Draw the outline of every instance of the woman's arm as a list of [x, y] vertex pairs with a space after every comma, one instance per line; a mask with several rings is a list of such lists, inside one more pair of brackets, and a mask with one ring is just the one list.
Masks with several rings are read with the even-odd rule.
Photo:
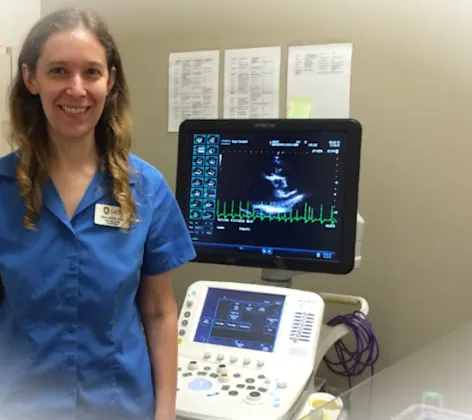
[[141, 315], [150, 353], [156, 398], [156, 405], [155, 420], [175, 420], [176, 416], [175, 408], [176, 404], [177, 376], [177, 334], [178, 310], [173, 291], [170, 272], [153, 276], [143, 277], [140, 286], [140, 299]]

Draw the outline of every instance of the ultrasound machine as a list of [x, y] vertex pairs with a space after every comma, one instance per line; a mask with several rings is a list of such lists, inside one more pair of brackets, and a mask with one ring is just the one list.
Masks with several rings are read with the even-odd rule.
[[358, 122], [350, 119], [304, 120], [277, 119], [273, 120], [187, 120], [180, 126], [176, 194], [197, 252], [196, 263], [260, 268], [263, 274], [254, 282], [242, 281], [234, 282], [198, 280], [188, 288], [179, 318], [177, 414], [179, 419], [270, 420], [298, 419], [308, 394], [315, 391], [314, 378], [320, 362], [331, 346], [350, 331], [342, 325], [331, 327], [323, 324], [326, 302], [333, 302], [358, 305], [361, 312], [367, 315], [368, 303], [360, 297], [310, 292], [291, 288], [294, 275], [313, 273], [344, 275], [359, 267], [363, 220], [358, 213], [358, 192], [362, 129]]

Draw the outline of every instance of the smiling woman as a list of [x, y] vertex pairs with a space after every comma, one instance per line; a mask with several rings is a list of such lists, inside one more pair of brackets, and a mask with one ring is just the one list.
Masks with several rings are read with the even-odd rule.
[[[134, 222], [136, 211], [126, 179], [128, 175], [127, 155], [131, 144], [131, 125], [128, 92], [118, 49], [105, 24], [92, 13], [78, 13], [68, 10], [61, 14], [57, 13], [49, 15], [33, 28], [25, 42], [19, 58], [17, 76], [10, 95], [10, 107], [12, 122], [12, 142], [22, 150], [19, 180], [27, 208], [24, 221], [26, 227], [33, 227], [41, 205], [40, 189], [46, 178], [46, 155], [50, 149], [49, 163], [50, 175], [59, 184], [56, 174], [60, 169], [61, 154], [69, 160], [78, 156], [92, 156], [99, 152], [97, 157], [105, 162], [114, 181], [114, 192], [126, 220], [130, 223]], [[75, 196], [70, 196], [70, 205], [66, 208], [68, 216], [72, 216], [94, 173], [94, 168], [79, 176], [82, 185]], [[34, 133], [35, 142], [33, 151], [28, 136], [29, 131]], [[47, 119], [32, 118], [43, 111]], [[59, 190], [66, 186], [55, 185]]]
[[45, 420], [59, 418], [133, 420], [174, 420], [177, 378], [177, 307], [173, 293], [170, 271], [196, 257], [181, 211], [169, 187], [159, 171], [131, 153], [131, 125], [128, 90], [118, 50], [106, 25], [93, 13], [68, 8], [46, 16], [32, 28], [20, 53], [17, 75], [10, 92], [11, 140], [17, 150], [0, 160], [0, 289], [4, 294], [0, 307], [0, 418]]

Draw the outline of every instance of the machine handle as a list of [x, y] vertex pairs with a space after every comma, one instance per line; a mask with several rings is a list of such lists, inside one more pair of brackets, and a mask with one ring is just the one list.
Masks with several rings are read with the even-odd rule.
[[330, 293], [317, 293], [322, 297], [325, 302], [330, 303], [337, 303], [351, 305], [359, 306], [361, 308], [358, 310], [366, 316], [367, 316], [369, 312], [369, 306], [367, 300], [361, 297], [357, 296], [336, 294]]

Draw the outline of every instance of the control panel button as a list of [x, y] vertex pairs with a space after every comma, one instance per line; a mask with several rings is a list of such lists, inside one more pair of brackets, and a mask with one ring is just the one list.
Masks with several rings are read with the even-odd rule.
[[246, 365], [250, 364], [251, 360], [251, 359], [247, 357], [246, 356], [243, 360], [244, 365]]
[[217, 355], [217, 360], [222, 361], [224, 359], [224, 355], [220, 353]]
[[230, 358], [230, 362], [232, 363], [236, 363], [238, 359], [236, 356], [231, 356]]
[[260, 367], [264, 366], [264, 361], [262, 360], [258, 360], [257, 362], [257, 366]]
[[210, 389], [211, 389], [212, 385], [211, 381], [205, 379], [197, 378], [199, 379], [194, 379], [189, 382], [188, 384], [188, 388], [194, 391], [206, 391]]
[[204, 358], [207, 359], [211, 358], [211, 352], [208, 352], [208, 351], [204, 353]]
[[219, 373], [227, 373], [228, 371], [228, 370], [227, 366], [222, 364], [218, 366], [217, 371]]
[[260, 392], [256, 391], [251, 391], [247, 396], [245, 400], [247, 403], [254, 404], [261, 402], [262, 402], [262, 395]]
[[224, 383], [226, 383], [230, 381], [230, 380], [229, 376], [225, 373], [221, 373], [223, 374], [220, 374], [219, 378], [219, 382]]
[[189, 299], [186, 304], [187, 307], [189, 308], [193, 306], [193, 300]]
[[192, 370], [197, 370], [198, 366], [198, 365], [197, 361], [192, 361], [190, 362], [189, 362], [188, 366], [188, 370], [194, 371]]
[[287, 382], [283, 380], [278, 380], [277, 382], [277, 386], [279, 389], [283, 389], [287, 387]]
[[189, 318], [191, 314], [189, 311], [188, 311], [184, 313], [184, 317], [187, 318]]

